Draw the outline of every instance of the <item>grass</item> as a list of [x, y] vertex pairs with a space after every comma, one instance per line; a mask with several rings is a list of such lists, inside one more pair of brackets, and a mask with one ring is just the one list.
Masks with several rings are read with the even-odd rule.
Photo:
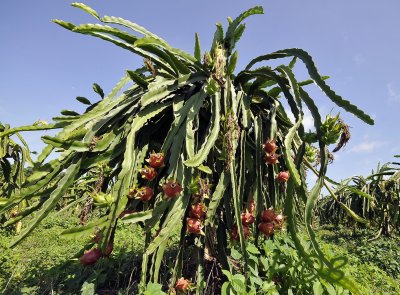
[[[13, 249], [7, 247], [15, 235], [12, 229], [0, 229], [0, 294], [80, 294], [83, 285], [94, 287], [97, 294], [136, 294], [144, 243], [143, 233], [139, 226], [119, 224], [116, 232], [114, 250], [109, 259], [102, 259], [93, 267], [82, 267], [74, 257], [91, 238], [85, 237], [73, 240], [60, 236], [61, 232], [78, 224], [79, 220], [72, 214], [68, 213], [54, 214], [44, 220], [37, 230], [25, 240]], [[347, 257], [349, 262], [344, 268], [345, 273], [358, 283], [363, 294], [400, 294], [399, 280], [400, 266], [398, 259], [400, 252], [400, 241], [399, 237], [386, 240], [378, 240], [370, 243], [366, 240], [374, 234], [370, 232], [360, 232], [355, 235], [350, 231], [342, 228], [335, 231], [332, 227], [323, 227], [318, 230], [318, 235], [322, 248], [327, 255], [332, 257], [338, 255]], [[162, 273], [167, 274], [173, 257], [177, 251], [172, 247], [164, 259]], [[170, 245], [174, 246], [176, 242], [172, 241]]]
[[400, 236], [394, 236], [390, 238], [380, 239], [373, 241], [368, 241], [377, 234], [370, 230], [358, 230], [355, 232], [351, 229], [341, 227], [337, 228], [330, 226], [323, 226], [318, 231], [318, 237], [324, 249], [325, 253], [334, 253], [348, 258], [348, 263], [344, 268], [345, 273], [355, 281], [360, 288], [362, 294], [400, 294], [400, 286], [399, 282], [400, 278]]
[[98, 294], [108, 294], [123, 287], [133, 286], [138, 283], [134, 281], [128, 279], [137, 277], [138, 267], [138, 262], [141, 258], [144, 242], [138, 226], [119, 225], [116, 234], [114, 251], [110, 258], [101, 260], [93, 267], [82, 267], [74, 256], [90, 241], [90, 237], [79, 239], [67, 239], [59, 235], [63, 230], [77, 225], [80, 220], [66, 213], [61, 215], [53, 215], [43, 221], [37, 230], [25, 240], [13, 249], [6, 248], [14, 236], [13, 231], [1, 230], [0, 235], [0, 294], [70, 294], [79, 293], [84, 282], [93, 282], [99, 290]]

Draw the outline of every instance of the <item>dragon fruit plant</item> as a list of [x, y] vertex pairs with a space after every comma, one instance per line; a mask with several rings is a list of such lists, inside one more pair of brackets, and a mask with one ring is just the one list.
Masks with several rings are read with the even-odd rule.
[[[360, 109], [334, 92], [325, 82], [326, 78], [320, 75], [310, 55], [303, 50], [295, 48], [282, 50], [256, 57], [242, 70], [236, 69], [238, 54], [235, 48], [245, 29], [244, 19], [251, 15], [264, 13], [262, 7], [251, 8], [234, 19], [228, 18], [227, 30], [218, 22], [210, 51], [201, 51], [199, 37], [195, 35], [194, 56], [174, 47], [163, 39], [134, 23], [118, 17], [101, 16], [93, 9], [81, 3], [71, 4], [90, 14], [99, 23], [77, 25], [60, 20], [53, 21], [69, 31], [98, 37], [144, 58], [144, 66], [134, 70], [129, 70], [107, 96], [96, 83], [93, 90], [102, 98], [93, 104], [87, 98], [77, 97], [79, 101], [87, 105], [86, 112], [64, 111], [49, 124], [17, 127], [0, 132], [0, 138], [22, 131], [52, 129], [60, 130], [57, 135], [41, 137], [47, 145], [38, 157], [33, 172], [22, 185], [22, 189], [11, 193], [7, 202], [0, 207], [0, 213], [7, 212], [25, 200], [32, 204], [23, 215], [36, 214], [13, 244], [15, 245], [29, 234], [56, 206], [67, 190], [79, 179], [103, 165], [108, 167], [109, 173], [100, 176], [98, 186], [86, 197], [106, 195], [103, 214], [96, 222], [68, 230], [69, 234], [90, 234], [96, 227], [101, 233], [97, 248], [104, 252], [113, 239], [117, 222], [144, 223], [146, 242], [142, 265], [141, 291], [149, 281], [157, 282], [164, 251], [177, 228], [181, 229], [179, 249], [171, 274], [170, 289], [174, 288], [180, 277], [187, 277], [196, 287], [197, 294], [205, 293], [204, 273], [211, 261], [218, 261], [222, 267], [247, 274], [246, 238], [252, 238], [257, 245], [261, 239], [269, 238], [276, 226], [263, 220], [262, 213], [267, 208], [282, 208], [279, 220], [283, 221], [305, 263], [324, 279], [357, 293], [357, 288], [332, 261], [325, 258], [316, 241], [311, 224], [313, 208], [323, 186], [329, 157], [328, 147], [334, 137], [342, 147], [349, 138], [344, 124], [328, 124], [323, 121], [315, 102], [306, 91], [305, 85], [314, 84], [335, 104], [369, 124], [374, 121]], [[313, 143], [317, 143], [319, 163], [316, 182], [310, 190], [305, 181], [305, 166], [311, 164], [304, 155]], [[196, 275], [183, 273], [183, 252], [188, 246], [195, 247], [198, 255]], [[231, 240], [240, 246], [244, 258], [239, 270], [228, 258]], [[296, 227], [303, 222], [313, 247], [313, 253], [306, 252], [298, 237]], [[299, 61], [304, 64], [311, 79], [297, 82], [293, 67]], [[312, 115], [316, 132], [305, 133], [303, 122], [304, 112], [307, 108]], [[275, 67], [268, 66], [268, 61], [289, 58], [288, 63]], [[45, 161], [54, 150], [60, 153], [58, 159]], [[250, 203], [253, 218], [247, 214]]]

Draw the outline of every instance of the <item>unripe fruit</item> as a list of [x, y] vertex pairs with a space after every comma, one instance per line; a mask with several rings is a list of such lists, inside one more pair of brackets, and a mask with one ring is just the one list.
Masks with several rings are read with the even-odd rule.
[[92, 195], [93, 201], [95, 206], [102, 207], [110, 207], [114, 203], [114, 199], [112, 195], [113, 194], [108, 194], [103, 192], [99, 192], [97, 193]]
[[163, 186], [163, 190], [166, 197], [168, 198], [172, 198], [180, 194], [180, 193], [182, 189], [178, 182], [172, 180], [168, 180]]
[[274, 210], [270, 208], [271, 209], [264, 210], [261, 215], [261, 218], [263, 222], [273, 222], [275, 218], [275, 214]]
[[202, 223], [200, 219], [194, 218], [187, 218], [187, 232], [191, 233], [198, 234], [202, 233]]
[[142, 178], [146, 179], [148, 181], [152, 181], [157, 175], [157, 174], [156, 170], [152, 167], [145, 166], [145, 167], [140, 170], [140, 174], [142, 175]]
[[271, 236], [274, 232], [274, 224], [271, 222], [265, 223], [267, 222], [263, 222], [259, 224], [258, 227], [261, 233], [262, 233], [267, 236]]
[[283, 171], [279, 172], [279, 173], [276, 178], [278, 182], [284, 183], [287, 182], [290, 176], [289, 172], [287, 171]]
[[206, 215], [206, 211], [207, 209], [204, 203], [196, 203], [191, 206], [190, 213], [189, 212], [190, 217], [201, 219], [203, 219]]
[[175, 288], [178, 292], [185, 293], [188, 291], [190, 283], [189, 280], [188, 280], [183, 277], [179, 279], [178, 278], [177, 284], [176, 282]]
[[79, 259], [80, 263], [85, 266], [95, 264], [103, 255], [104, 254], [100, 251], [102, 250], [95, 248], [97, 249], [92, 249], [83, 254]]
[[263, 145], [264, 150], [268, 153], [274, 153], [276, 151], [277, 147], [275, 139], [267, 139], [267, 140]]
[[151, 153], [149, 159], [146, 160], [152, 168], [158, 168], [163, 167], [166, 165], [164, 164], [165, 158], [164, 153], [160, 152], [162, 153]]

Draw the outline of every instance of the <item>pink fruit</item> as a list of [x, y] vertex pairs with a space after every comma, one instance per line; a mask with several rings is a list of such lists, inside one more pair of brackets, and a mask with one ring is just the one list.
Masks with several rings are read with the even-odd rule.
[[175, 181], [171, 180], [169, 180], [163, 185], [163, 189], [164, 193], [167, 198], [171, 198], [175, 197], [180, 194], [180, 193], [182, 189], [180, 185], [180, 184]]
[[191, 206], [190, 213], [189, 212], [190, 217], [201, 219], [203, 219], [206, 215], [206, 211], [207, 209], [204, 203], [196, 203]]
[[103, 254], [100, 249], [99, 249], [95, 248], [97, 249], [92, 249], [88, 251], [85, 252], [79, 259], [80, 263], [85, 266], [95, 264], [103, 255]]
[[261, 215], [261, 218], [263, 222], [273, 222], [275, 218], [275, 213], [273, 209], [271, 208], [268, 209], [263, 211]]
[[242, 222], [243, 225], [247, 225], [247, 226], [253, 223], [255, 220], [254, 216], [249, 212], [245, 212], [241, 214], [241, 218]]
[[267, 222], [263, 222], [259, 224], [258, 227], [261, 233], [262, 233], [267, 236], [271, 236], [274, 232], [274, 224], [271, 222], [265, 223]]
[[[234, 240], [239, 240], [239, 234], [237, 225], [234, 225], [232, 228], [231, 235], [231, 239]], [[248, 226], [247, 225], [243, 225], [243, 231], [245, 239], [249, 237], [250, 235], [250, 230]]]
[[161, 153], [151, 153], [149, 159], [146, 160], [149, 164], [151, 167], [156, 168], [164, 167], [166, 165], [164, 164], [165, 158], [164, 153], [160, 152]]
[[263, 145], [264, 150], [268, 153], [273, 153], [275, 152], [277, 148], [276, 141], [275, 139], [267, 139], [267, 140]]
[[266, 154], [265, 158], [265, 162], [268, 164], [273, 165], [279, 163], [278, 158], [281, 156], [277, 154]]
[[152, 198], [154, 193], [153, 191], [154, 190], [149, 187], [145, 186], [141, 188], [136, 190], [136, 198], [138, 198], [144, 202], [148, 201]]
[[175, 288], [178, 292], [185, 293], [188, 291], [190, 283], [191, 282], [183, 277], [179, 279], [178, 278], [177, 284], [176, 282]]
[[284, 183], [287, 182], [290, 176], [289, 172], [287, 171], [283, 171], [279, 172], [279, 173], [276, 178], [278, 182]]
[[202, 223], [200, 219], [194, 218], [187, 218], [187, 232], [196, 234], [200, 234], [202, 231]]
[[142, 175], [142, 178], [146, 179], [148, 181], [152, 181], [157, 175], [157, 174], [156, 170], [152, 167], [145, 166], [145, 167], [140, 170], [140, 174]]

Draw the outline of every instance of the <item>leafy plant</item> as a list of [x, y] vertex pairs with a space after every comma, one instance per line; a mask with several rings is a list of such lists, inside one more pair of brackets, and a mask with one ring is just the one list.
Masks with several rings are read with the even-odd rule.
[[[0, 209], [1, 214], [25, 200], [41, 199], [37, 209], [28, 212], [37, 214], [12, 245], [21, 241], [56, 207], [60, 200], [76, 181], [92, 173], [101, 165], [109, 167], [109, 175], [103, 178], [101, 188], [90, 193], [94, 200], [104, 200], [105, 211], [97, 220], [84, 226], [66, 231], [68, 235], [86, 235], [98, 233], [98, 246], [104, 253], [113, 242], [117, 221], [143, 224], [146, 245], [143, 257], [140, 291], [144, 292], [149, 282], [158, 282], [161, 262], [172, 235], [180, 228], [179, 252], [172, 268], [170, 291], [182, 273], [184, 248], [195, 246], [196, 265], [195, 272], [184, 274], [196, 282], [197, 295], [208, 291], [204, 275], [216, 260], [226, 269], [234, 268], [226, 258], [228, 243], [227, 233], [236, 227], [244, 263], [238, 273], [243, 272], [246, 283], [250, 265], [246, 250], [248, 232], [252, 226], [243, 226], [241, 216], [247, 205], [254, 201], [256, 224], [259, 223], [263, 209], [283, 207], [288, 221], [288, 228], [297, 251], [314, 273], [329, 281], [358, 293], [357, 289], [332, 260], [325, 258], [317, 242], [311, 225], [313, 208], [323, 186], [327, 167], [328, 154], [326, 138], [331, 138], [327, 133], [339, 130], [325, 130], [316, 104], [303, 87], [314, 83], [337, 105], [369, 124], [373, 124], [373, 120], [361, 110], [334, 92], [319, 73], [310, 55], [303, 50], [294, 48], [281, 50], [255, 58], [241, 71], [236, 70], [238, 55], [234, 48], [246, 28], [242, 21], [251, 15], [264, 13], [262, 7], [251, 8], [229, 22], [227, 31], [218, 23], [210, 51], [201, 52], [199, 38], [196, 33], [194, 56], [173, 47], [164, 40], [135, 23], [117, 17], [101, 16], [93, 9], [81, 3], [71, 4], [91, 15], [102, 24], [77, 25], [59, 20], [53, 21], [71, 31], [103, 39], [144, 58], [145, 66], [128, 72], [107, 96], [97, 83], [92, 87], [102, 100], [94, 103], [80, 96], [77, 100], [89, 106], [83, 114], [65, 109], [53, 124], [25, 126], [0, 132], [0, 138], [22, 131], [50, 129], [61, 129], [56, 136], [42, 136], [47, 145], [37, 159], [33, 173], [24, 183], [21, 192], [12, 192], [8, 200]], [[310, 192], [305, 183], [304, 156], [306, 146], [313, 141], [318, 142], [320, 159], [318, 178]], [[305, 107], [309, 109], [314, 119], [316, 133], [311, 142], [306, 135], [302, 121]], [[303, 217], [312, 247], [307, 251], [298, 238], [296, 217]], [[292, 71], [298, 59], [306, 66], [311, 80], [299, 82]], [[164, 155], [165, 167], [147, 167], [145, 160], [153, 151]], [[262, 61], [291, 58], [290, 63], [273, 68], [264, 65], [257, 67]], [[208, 211], [205, 217], [193, 217], [191, 206], [204, 203]], [[268, 139], [276, 140], [277, 150], [265, 152], [262, 145]], [[279, 163], [266, 165], [262, 157], [273, 155], [279, 158]], [[149, 201], [143, 201], [142, 194], [144, 188], [155, 193]], [[254, 227], [251, 231], [258, 246], [260, 240], [258, 228]], [[57, 159], [46, 162], [52, 152], [60, 153]], [[294, 123], [288, 118], [288, 111], [296, 118]], [[126, 31], [108, 24], [123, 26]]]
[[319, 228], [317, 232], [321, 246], [326, 254], [331, 252], [345, 256], [348, 260], [348, 264], [343, 267], [343, 271], [354, 279], [359, 287], [362, 294], [399, 294], [400, 288], [398, 283], [399, 275], [398, 273], [399, 237], [395, 236], [389, 238], [370, 241], [368, 238], [374, 235], [373, 229], [361, 229], [356, 232], [354, 232], [346, 226], [325, 225]]
[[[318, 207], [318, 214], [322, 223], [333, 223], [338, 224], [347, 222], [348, 223], [355, 221], [368, 226], [378, 229], [377, 239], [380, 235], [389, 236], [392, 231], [400, 228], [400, 220], [399, 215], [400, 211], [400, 163], [390, 162], [383, 165], [378, 165], [377, 170], [372, 172], [370, 176], [354, 176], [344, 180], [340, 183], [330, 181], [335, 184], [335, 189], [329, 192], [335, 197], [332, 199], [322, 199]], [[349, 215], [348, 220], [345, 215]]]
[[396, 259], [391, 259], [399, 256], [400, 252], [396, 245], [398, 241], [394, 241], [378, 240], [374, 244], [368, 243], [368, 245], [364, 245], [359, 247], [354, 248], [352, 251], [360, 260], [373, 264], [377, 266], [391, 276], [395, 278], [400, 276], [400, 262]]
[[165, 295], [168, 293], [163, 292], [162, 289], [162, 285], [149, 282], [146, 288], [146, 289], [143, 294], [146, 295]]
[[[250, 271], [248, 283], [246, 289], [246, 278], [241, 274], [233, 274], [226, 270], [222, 271], [228, 280], [222, 285], [221, 294], [327, 294], [350, 294], [338, 285], [333, 285], [315, 275], [314, 271], [307, 265], [299, 255], [294, 243], [289, 237], [282, 235], [275, 235], [273, 240], [265, 240], [261, 245], [261, 251], [250, 242], [247, 246], [247, 254], [249, 257], [249, 267]], [[231, 251], [232, 259], [241, 261], [243, 255], [234, 247]], [[308, 250], [311, 245], [301, 238], [303, 246]]]
[[[78, 214], [80, 210], [53, 211], [37, 228], [34, 235], [29, 236], [12, 249], [8, 248], [9, 243], [16, 237], [12, 231], [5, 229], [0, 229], [0, 294], [20, 294], [22, 288], [27, 289], [26, 294], [79, 294], [85, 281], [90, 285], [94, 283], [97, 294], [107, 293], [109, 289], [116, 293], [125, 289], [131, 293], [137, 294], [137, 287], [140, 271], [135, 266], [140, 263], [144, 245], [141, 228], [137, 225], [133, 226], [120, 223], [115, 236], [115, 248], [110, 258], [103, 258], [91, 267], [83, 267], [77, 263], [82, 248], [91, 241], [91, 236], [85, 236], [75, 239], [71, 239], [67, 236], [59, 236], [63, 230], [77, 226], [79, 222]], [[176, 255], [176, 250], [167, 255]], [[163, 261], [163, 270], [168, 268]], [[29, 223], [31, 216], [24, 222]], [[30, 289], [35, 288], [36, 292]]]
[[[30, 156], [30, 151], [26, 142], [18, 132], [13, 132], [22, 144], [19, 144], [12, 139], [10, 135], [1, 136], [0, 138], [0, 206], [6, 202], [5, 196], [12, 194], [20, 189], [25, 180], [25, 164], [29, 163], [32, 164], [32, 160]], [[0, 133], [7, 132], [10, 128], [9, 124], [4, 125], [0, 123]]]
[[[32, 160], [30, 154], [31, 153], [27, 144], [23, 137], [18, 132], [14, 132], [15, 136], [21, 144], [18, 144], [9, 134], [0, 138], [0, 207], [9, 201], [7, 197], [13, 194], [19, 193], [26, 178], [28, 172], [24, 165], [28, 164], [32, 165]], [[0, 214], [0, 221], [1, 219], [8, 224], [16, 223], [16, 232], [20, 232], [22, 227], [22, 223], [20, 220], [24, 217], [19, 213], [27, 207], [28, 202], [24, 201], [18, 204], [18, 206], [14, 206], [7, 216]], [[5, 132], [11, 128], [9, 124], [4, 125], [0, 123], [0, 132]]]

